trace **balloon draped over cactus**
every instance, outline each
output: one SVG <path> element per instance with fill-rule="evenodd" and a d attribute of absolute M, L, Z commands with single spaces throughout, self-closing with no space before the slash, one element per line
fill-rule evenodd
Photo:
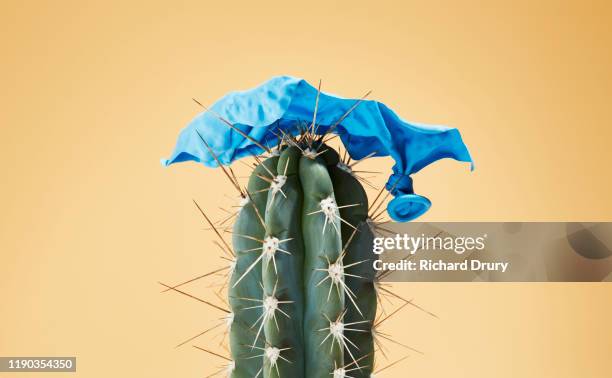
<path fill-rule="evenodd" d="M 386 206 L 391 218 L 398 221 L 412 220 L 427 211 L 431 204 L 427 199 L 414 193 L 411 175 L 432 162 L 445 157 L 471 162 L 471 158 L 456 129 L 420 126 L 405 122 L 383 104 L 363 98 L 356 100 L 343 99 L 323 93 L 303 80 L 289 77 L 277 77 L 252 90 L 230 93 L 199 115 L 181 132 L 175 151 L 164 165 L 191 160 L 221 169 L 237 192 L 239 203 L 232 228 L 225 229 L 226 220 L 214 223 L 198 205 L 209 226 L 216 232 L 220 247 L 227 254 L 228 266 L 212 273 L 226 272 L 228 309 L 189 294 L 181 288 L 195 279 L 174 286 L 166 285 L 167 289 L 190 296 L 224 312 L 229 339 L 230 357 L 204 349 L 228 361 L 227 366 L 216 373 L 238 378 L 249 377 L 315 378 L 370 377 L 375 373 L 375 354 L 384 353 L 384 339 L 402 345 L 378 329 L 391 314 L 381 312 L 380 296 L 395 297 L 405 305 L 410 304 L 381 283 L 373 267 L 372 241 L 378 231 L 387 195 L 395 196 Z M 376 156 L 391 156 L 396 162 L 386 185 L 370 203 L 363 185 L 372 185 L 354 169 L 358 162 Z M 230 164 L 246 156 L 254 159 L 246 186 L 242 185 Z M 330 146 L 330 142 L 338 135 L 346 149 L 341 154 Z M 223 232 L 231 233 L 232 245 L 224 239 Z"/>

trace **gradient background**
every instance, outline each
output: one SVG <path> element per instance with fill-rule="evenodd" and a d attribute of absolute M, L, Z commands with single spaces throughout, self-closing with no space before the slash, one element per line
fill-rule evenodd
<path fill-rule="evenodd" d="M 193 300 L 169 293 L 162 295 L 156 281 L 178 282 L 220 266 L 216 251 L 190 199 L 195 198 L 212 213 L 231 191 L 219 172 L 188 163 L 164 170 L 157 161 L 170 153 L 179 130 L 199 111 L 190 97 L 208 104 L 230 90 L 251 87 L 277 74 L 293 74 L 315 83 L 321 77 L 324 91 L 356 97 L 373 88 L 373 98 L 387 103 L 406 119 L 459 127 L 476 160 L 477 170 L 469 174 L 468 166 L 445 160 L 416 175 L 416 191 L 432 199 L 434 206 L 422 221 L 502 221 L 611 220 L 610 178 L 610 99 L 612 95 L 612 36 L 609 25 L 612 8 L 606 1 L 411 2 L 255 2 L 126 2 L 2 1 L 0 6 L 0 159 L 2 163 L 0 202 L 0 355 L 77 355 L 79 377 L 204 377 L 223 361 L 189 347 L 175 350 L 172 346 L 207 327 L 220 315 Z M 612 369 L 612 287 L 608 284 L 397 284 L 397 290 L 440 316 L 440 321 L 410 309 L 388 323 L 387 332 L 424 352 L 383 373 L 382 377 L 609 377 Z M 190 291 L 205 297 L 209 282 L 189 287 Z M 215 348 L 219 341 L 204 337 L 195 344 Z M 388 170 L 388 160 L 369 163 Z M 406 353 L 394 347 L 394 358 Z"/>

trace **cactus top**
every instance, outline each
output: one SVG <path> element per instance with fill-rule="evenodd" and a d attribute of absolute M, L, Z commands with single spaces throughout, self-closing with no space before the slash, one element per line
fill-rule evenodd
<path fill-rule="evenodd" d="M 387 209 L 391 217 L 398 221 L 412 220 L 427 211 L 431 204 L 427 198 L 414 194 L 411 175 L 439 159 L 448 158 L 472 163 L 472 159 L 457 129 L 440 126 L 426 126 L 404 121 L 396 113 L 380 102 L 369 100 L 362 101 L 346 117 L 342 118 L 356 103 L 355 99 L 342 98 L 321 92 L 318 101 L 316 118 L 317 134 L 323 135 L 333 128 L 333 132 L 339 135 L 344 145 L 353 159 L 360 159 L 370 155 L 377 156 L 391 156 L 395 162 L 387 187 L 395 197 L 389 204 Z M 251 90 L 231 92 L 213 104 L 210 109 L 199 114 L 181 131 L 174 151 L 169 159 L 162 160 L 163 165 L 186 161 L 196 161 L 212 167 L 217 166 L 217 162 L 203 143 L 201 137 L 205 139 L 222 164 L 229 164 L 240 158 L 263 152 L 262 146 L 274 146 L 282 133 L 296 135 L 303 125 L 307 125 L 312 121 L 318 90 L 302 79 L 280 75 Z M 229 128 L 225 121 L 235 126 Z"/>

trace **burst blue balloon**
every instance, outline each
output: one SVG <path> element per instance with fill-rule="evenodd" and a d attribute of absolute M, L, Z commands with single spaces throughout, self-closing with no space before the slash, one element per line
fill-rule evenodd
<path fill-rule="evenodd" d="M 181 131 L 174 151 L 169 159 L 162 160 L 162 164 L 166 165 L 186 161 L 195 161 L 211 167 L 218 165 L 202 141 L 203 137 L 222 164 L 227 165 L 240 158 L 264 152 L 261 146 L 275 146 L 282 133 L 298 134 L 300 125 L 309 124 L 312 120 L 318 90 L 302 79 L 283 76 L 274 78 L 251 90 L 231 92 L 212 105 L 209 111 L 201 112 Z M 360 159 L 372 154 L 376 156 L 391 156 L 394 160 L 393 173 L 385 186 L 395 197 L 388 205 L 387 210 L 392 219 L 402 222 L 413 220 L 427 211 L 432 204 L 428 199 L 414 193 L 411 175 L 439 159 L 450 158 L 474 164 L 457 128 L 427 126 L 406 122 L 381 102 L 367 100 L 358 104 L 332 131 L 340 136 L 352 159 Z M 322 135 L 355 105 L 357 100 L 341 98 L 321 92 L 317 114 L 317 133 Z M 249 138 L 228 126 L 222 119 L 229 122 Z"/>

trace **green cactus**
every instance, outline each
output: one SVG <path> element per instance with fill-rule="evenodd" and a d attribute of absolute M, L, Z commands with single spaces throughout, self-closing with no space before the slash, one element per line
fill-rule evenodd
<path fill-rule="evenodd" d="M 299 141 L 292 138 L 286 146 L 257 166 L 250 177 L 244 200 L 233 229 L 233 243 L 236 259 L 229 286 L 229 299 L 233 320 L 230 330 L 230 342 L 232 361 L 229 369 L 233 378 L 273 377 L 310 378 L 371 377 L 375 347 L 371 328 L 376 315 L 377 299 L 374 284 L 372 241 L 373 235 L 367 220 L 368 205 L 365 191 L 348 166 L 341 162 L 337 153 L 319 141 Z"/>
<path fill-rule="evenodd" d="M 385 272 L 376 275 L 372 264 L 376 257 L 372 250 L 374 233 L 390 233 L 381 224 L 386 220 L 385 209 L 392 220 L 406 222 L 423 214 L 431 204 L 427 198 L 414 193 L 411 175 L 441 158 L 473 162 L 457 129 L 410 124 L 404 121 L 383 103 L 365 100 L 369 92 L 359 99 L 351 100 L 325 94 L 301 79 L 284 76 L 273 78 L 255 89 L 229 93 L 209 108 L 195 100 L 205 111 L 194 118 L 180 134 L 172 157 L 161 162 L 165 165 L 186 161 L 195 161 L 221 169 L 242 198 L 232 230 L 233 248 L 224 239 L 221 231 L 230 231 L 226 219 L 215 223 L 197 206 L 221 242 L 219 246 L 232 258 L 230 265 L 173 286 L 162 284 L 166 291 L 172 290 L 195 299 L 226 314 L 231 356 L 194 346 L 230 363 L 214 375 L 226 372 L 233 378 L 273 377 L 294 378 L 370 378 L 403 360 L 398 360 L 374 371 L 375 349 L 386 357 L 383 340 L 418 352 L 379 331 L 381 324 L 408 305 L 423 309 L 393 292 L 383 283 Z M 391 156 L 395 162 L 392 175 L 370 205 L 361 182 L 371 186 L 367 179 L 358 176 L 348 155 L 364 159 L 375 156 Z M 182 286 L 222 271 L 228 272 L 228 309 L 178 289 Z M 249 155 L 265 153 L 266 159 L 258 155 L 246 189 L 242 187 L 229 164 Z M 347 149 L 343 159 L 325 142 L 339 136 Z M 383 296 L 396 308 L 397 301 L 403 304 L 388 314 L 382 306 Z M 184 344 L 222 325 L 218 324 L 180 344 Z M 274 150 L 268 145 L 277 141 L 279 145 Z M 214 141 L 211 147 L 204 138 Z M 311 115 L 312 122 L 304 123 Z"/>

